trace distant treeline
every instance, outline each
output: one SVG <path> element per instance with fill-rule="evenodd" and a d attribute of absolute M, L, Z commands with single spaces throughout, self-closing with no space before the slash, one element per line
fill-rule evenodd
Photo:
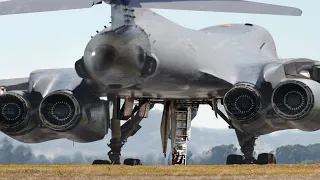
<path fill-rule="evenodd" d="M 80 151 L 70 156 L 67 155 L 63 156 L 57 156 L 53 158 L 49 158 L 44 155 L 35 155 L 31 148 L 27 145 L 20 145 L 14 146 L 9 138 L 4 138 L 0 143 L 0 164 L 91 164 L 95 159 L 108 158 L 103 156 L 97 157 L 83 155 Z M 277 163 L 282 164 L 312 163 L 320 163 L 320 144 L 314 144 L 306 146 L 298 145 L 294 145 L 282 146 L 276 149 L 275 152 L 277 160 Z M 215 164 L 225 164 L 225 160 L 228 154 L 232 154 L 238 152 L 236 147 L 233 145 L 223 145 L 219 146 L 216 146 L 207 151 L 200 155 L 199 154 L 195 155 L 189 150 L 187 159 L 188 164 L 202 164 L 206 165 Z M 168 159 L 164 159 L 160 154 L 158 155 L 147 155 L 139 157 L 144 165 L 160 164 L 167 164 Z"/>
<path fill-rule="evenodd" d="M 274 151 L 278 164 L 305 164 L 320 163 L 320 143 L 305 146 L 297 144 L 298 145 L 290 145 L 282 146 L 278 148 Z M 206 152 L 203 156 L 192 157 L 192 151 L 188 162 L 191 164 L 225 164 L 225 160 L 228 154 L 237 153 L 237 148 L 233 145 L 222 145 L 220 146 L 215 146 L 210 150 Z M 258 153 L 254 153 L 255 156 L 258 156 Z"/>

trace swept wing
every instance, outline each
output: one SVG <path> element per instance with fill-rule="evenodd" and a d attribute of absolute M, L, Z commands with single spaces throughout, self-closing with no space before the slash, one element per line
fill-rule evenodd
<path fill-rule="evenodd" d="M 78 9 L 89 8 L 96 4 L 100 4 L 103 2 L 100 0 L 0 0 L 0 15 L 20 14 L 29 13 L 39 12 L 56 11 L 61 10 Z"/>
<path fill-rule="evenodd" d="M 302 12 L 300 9 L 291 7 L 275 5 L 271 4 L 262 3 L 246 1 L 238 0 L 216 0 L 206 1 L 202 0 L 184 1 L 157 0 L 153 1 L 154 0 L 141 0 L 141 5 L 143 8 L 168 9 L 185 10 L 202 11 L 225 12 L 242 13 L 263 14 L 278 15 L 301 16 Z"/>
<path fill-rule="evenodd" d="M 190 10 L 199 11 L 227 12 L 242 13 L 266 14 L 277 15 L 282 15 L 299 16 L 303 13 L 300 9 L 291 7 L 283 6 L 261 3 L 239 0 L 189 0 L 143 0 L 131 0 L 129 6 L 136 7 L 162 9 Z M 20 14 L 27 13 L 41 12 L 75 9 L 89 8 L 97 4 L 100 4 L 104 1 L 100 0 L 0 0 L 0 15 Z M 106 0 L 105 2 L 109 3 L 111 2 Z"/>

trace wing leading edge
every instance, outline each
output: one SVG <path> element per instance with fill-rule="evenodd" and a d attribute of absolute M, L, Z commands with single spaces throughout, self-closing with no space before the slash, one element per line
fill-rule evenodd
<path fill-rule="evenodd" d="M 243 13 L 260 14 L 278 15 L 301 16 L 302 12 L 300 9 L 291 7 L 270 4 L 246 1 L 242 0 L 139 0 L 131 0 L 129 5 L 130 7 L 141 8 L 169 9 L 178 10 L 206 11 L 221 12 Z M 73 9 L 89 8 L 97 4 L 102 4 L 103 0 L 0 0 L 0 15 L 18 14 L 39 12 L 54 11 Z M 112 1 L 109 0 L 104 0 L 108 3 Z"/>
<path fill-rule="evenodd" d="M 0 0 L 0 15 L 20 14 L 29 13 L 39 12 L 56 11 L 62 10 L 77 9 L 89 8 L 97 4 L 101 4 L 103 0 Z"/>

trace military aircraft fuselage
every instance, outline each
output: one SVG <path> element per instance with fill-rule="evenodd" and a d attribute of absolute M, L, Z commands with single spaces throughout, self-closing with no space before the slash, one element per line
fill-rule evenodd
<path fill-rule="evenodd" d="M 287 77 L 285 71 L 278 71 L 284 67 L 276 64 L 287 60 L 278 58 L 275 43 L 270 33 L 263 27 L 251 24 L 229 24 L 209 27 L 198 30 L 189 29 L 179 25 L 149 10 L 139 8 L 135 13 L 135 25 L 124 26 L 114 30 L 106 28 L 91 39 L 85 50 L 84 57 L 84 63 L 90 77 L 104 87 L 107 94 L 112 93 L 124 98 L 130 97 L 134 98 L 208 100 L 212 98 L 224 98 L 226 110 L 232 120 L 235 128 L 258 135 L 267 134 L 279 130 L 296 128 L 302 130 L 311 131 L 319 129 L 320 125 L 309 124 L 304 121 L 294 123 L 278 116 L 272 107 L 272 93 L 276 85 Z M 231 100 L 226 97 L 226 93 L 237 84 L 243 89 L 248 90 L 249 94 L 244 93 L 234 100 L 232 99 L 239 91 L 233 95 L 229 93 Z M 243 115 L 231 114 L 237 112 Z M 232 108 L 239 108 L 235 112 Z M 272 81 L 277 78 L 277 82 Z M 242 108 L 247 110 L 239 110 Z"/>
<path fill-rule="evenodd" d="M 122 27 L 116 30 L 111 30 L 111 28 L 107 28 L 99 33 L 91 39 L 86 48 L 84 55 L 84 62 L 89 75 L 103 86 L 107 86 L 108 92 L 113 92 L 124 97 L 155 98 L 172 98 L 176 99 L 193 98 L 209 98 L 213 96 L 223 96 L 226 90 L 230 89 L 234 83 L 244 81 L 256 84 L 257 76 L 261 75 L 262 67 L 266 64 L 277 60 L 277 55 L 275 45 L 271 34 L 266 30 L 260 26 L 248 24 L 234 24 L 222 26 L 214 26 L 199 30 L 188 29 L 164 18 L 148 10 L 137 10 L 136 14 L 135 25 Z M 152 66 L 148 65 L 148 59 L 152 60 Z M 146 68 L 152 71 L 144 74 Z M 239 76 L 239 74 L 248 74 L 245 76 Z"/>

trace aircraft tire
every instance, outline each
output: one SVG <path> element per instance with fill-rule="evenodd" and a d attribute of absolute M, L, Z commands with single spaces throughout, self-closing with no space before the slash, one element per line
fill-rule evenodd
<path fill-rule="evenodd" d="M 135 159 L 129 158 L 124 160 L 124 165 L 136 166 L 137 165 L 142 165 L 141 160 L 139 159 Z"/>
<path fill-rule="evenodd" d="M 226 164 L 228 165 L 239 164 L 243 164 L 244 162 L 244 157 L 242 155 L 232 154 L 230 155 L 228 155 L 226 160 Z"/>
<path fill-rule="evenodd" d="M 260 165 L 267 164 L 276 164 L 276 159 L 274 154 L 268 153 L 262 153 L 258 155 L 258 159 L 257 160 L 258 164 L 262 164 Z"/>
<path fill-rule="evenodd" d="M 93 165 L 98 165 L 111 164 L 110 161 L 106 160 L 94 160 L 92 164 Z"/>

